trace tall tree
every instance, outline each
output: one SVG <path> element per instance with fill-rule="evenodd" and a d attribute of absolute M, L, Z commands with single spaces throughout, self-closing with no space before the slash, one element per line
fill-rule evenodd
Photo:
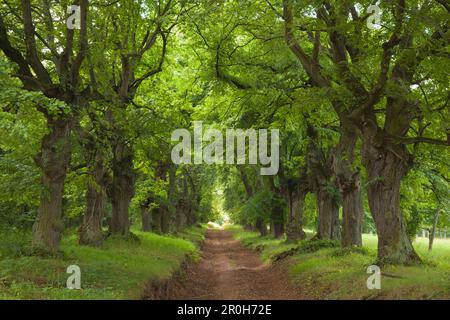
<path fill-rule="evenodd" d="M 431 27 L 432 42 L 431 46 L 418 36 L 418 28 L 424 28 L 419 19 L 426 14 L 442 15 L 442 11 L 447 9 L 436 3 L 418 5 L 412 4 L 408 9 L 405 2 L 401 0 L 385 5 L 392 31 L 382 34 L 383 42 L 375 41 L 379 47 L 372 50 L 365 50 L 362 36 L 371 36 L 370 31 L 363 32 L 362 26 L 365 19 L 351 3 L 329 1 L 307 8 L 315 13 L 314 26 L 301 26 L 301 30 L 311 33 L 315 29 L 315 36 L 310 38 L 312 42 L 312 52 L 308 55 L 304 46 L 296 40 L 294 34 L 294 7 L 292 1 L 284 0 L 285 39 L 290 49 L 295 54 L 315 85 L 337 91 L 342 95 L 331 95 L 330 100 L 340 120 L 342 138 L 347 132 L 352 141 L 357 134 L 363 142 L 362 155 L 369 179 L 368 188 L 369 205 L 376 224 L 379 242 L 378 251 L 379 261 L 389 263 L 408 263 L 418 261 L 418 257 L 413 248 L 406 234 L 406 229 L 400 206 L 400 182 L 407 173 L 411 159 L 406 147 L 407 143 L 426 142 L 448 145 L 449 141 L 419 137 L 407 137 L 418 106 L 417 101 L 411 100 L 410 92 L 421 63 L 426 57 L 442 48 L 443 28 L 438 22 Z M 352 182 L 345 182 L 342 173 L 349 173 L 348 178 L 353 179 L 359 176 L 348 169 L 353 155 L 347 151 L 355 149 L 348 140 L 340 150 L 348 153 L 338 157 L 336 164 L 344 164 L 344 170 L 339 170 L 341 189 L 347 185 L 357 185 Z M 367 83 L 357 66 L 364 66 L 371 69 L 369 73 L 376 79 L 375 83 Z M 414 38 L 419 42 L 417 50 L 409 50 Z M 384 104 L 382 121 L 376 107 Z M 327 37 L 328 43 L 327 48 L 321 40 L 321 33 Z M 344 214 L 350 217 L 348 221 L 357 214 L 350 214 L 344 207 Z M 377 69 L 367 61 L 378 61 Z M 355 204 L 354 200 L 348 201 L 344 200 L 344 204 Z M 331 64 L 332 68 L 325 67 L 326 62 Z M 350 99 L 341 99 L 346 95 L 350 95 Z M 359 204 L 353 208 L 362 208 Z"/>
<path fill-rule="evenodd" d="M 79 0 L 80 19 L 80 30 L 66 28 L 65 19 L 63 24 L 56 26 L 53 19 L 51 1 L 44 1 L 36 5 L 29 0 L 21 0 L 19 4 L 10 5 L 2 8 L 0 18 L 0 48 L 6 57 L 17 66 L 14 76 L 18 77 L 26 90 L 37 91 L 49 98 L 63 102 L 68 108 L 61 105 L 51 111 L 44 106 L 38 107 L 47 119 L 48 132 L 42 140 L 41 151 L 35 158 L 36 163 L 42 171 L 42 189 L 38 215 L 33 226 L 33 245 L 47 250 L 54 251 L 58 249 L 63 227 L 62 218 L 62 201 L 65 177 L 70 164 L 71 154 L 70 134 L 77 122 L 80 112 L 86 105 L 90 91 L 88 86 L 81 77 L 82 71 L 82 65 L 88 51 L 88 0 Z M 62 11 L 57 9 L 56 13 L 64 17 L 66 8 Z M 10 34 L 8 30 L 18 30 Z"/>

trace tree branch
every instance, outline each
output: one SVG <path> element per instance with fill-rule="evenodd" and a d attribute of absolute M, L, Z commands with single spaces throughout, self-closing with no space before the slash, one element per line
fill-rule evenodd
<path fill-rule="evenodd" d="M 20 51 L 12 46 L 7 35 L 7 32 L 3 20 L 3 18 L 0 14 L 0 48 L 8 59 L 12 62 L 18 65 L 19 68 L 17 76 L 21 81 L 26 89 L 31 90 L 39 90 L 43 88 L 41 84 L 32 74 L 28 63 L 22 55 Z"/>
<path fill-rule="evenodd" d="M 330 87 L 330 80 L 322 76 L 320 72 L 320 65 L 315 65 L 312 61 L 312 59 L 308 56 L 300 45 L 296 40 L 293 31 L 293 24 L 292 1 L 290 0 L 283 0 L 283 12 L 285 31 L 285 41 L 290 49 L 298 59 L 307 73 L 315 84 L 320 87 Z"/>
<path fill-rule="evenodd" d="M 51 85 L 52 83 L 50 75 L 42 64 L 39 58 L 36 47 L 35 36 L 35 29 L 33 23 L 31 12 L 31 7 L 30 0 L 21 0 L 22 8 L 22 16 L 24 24 L 25 39 L 26 49 L 26 56 L 29 63 L 36 74 L 38 78 L 43 84 L 47 85 Z"/>
<path fill-rule="evenodd" d="M 75 88 L 76 87 L 79 79 L 79 75 L 81 66 L 83 61 L 87 54 L 88 47 L 87 32 L 87 21 L 88 5 L 88 0 L 80 0 L 80 31 L 79 50 L 75 58 L 71 68 L 72 84 Z"/>
<path fill-rule="evenodd" d="M 159 34 L 161 35 L 162 41 L 163 42 L 162 46 L 162 50 L 160 58 L 158 65 L 155 69 L 149 71 L 134 81 L 130 86 L 130 90 L 134 91 L 138 90 L 137 89 L 143 81 L 152 76 L 162 71 L 162 68 L 166 54 L 167 46 L 167 38 L 165 34 L 161 31 Z"/>

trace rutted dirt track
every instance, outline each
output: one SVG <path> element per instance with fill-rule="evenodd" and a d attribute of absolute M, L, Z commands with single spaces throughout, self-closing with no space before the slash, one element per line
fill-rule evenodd
<path fill-rule="evenodd" d="M 234 239 L 230 232 L 219 230 L 208 230 L 202 250 L 202 260 L 188 271 L 184 282 L 174 298 L 179 299 L 193 299 L 206 300 L 210 299 L 227 300 L 233 299 L 238 300 L 267 300 L 290 299 L 302 299 L 299 290 L 290 284 L 287 274 L 282 267 L 265 265 L 261 261 L 258 254 L 245 247 L 238 241 Z"/>

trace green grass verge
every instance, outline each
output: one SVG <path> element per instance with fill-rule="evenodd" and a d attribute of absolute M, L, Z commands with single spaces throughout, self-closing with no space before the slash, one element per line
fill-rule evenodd
<path fill-rule="evenodd" d="M 373 235 L 363 235 L 363 248 L 355 250 L 344 250 L 340 248 L 330 248 L 324 243 L 313 245 L 307 240 L 301 241 L 296 244 L 286 243 L 284 239 L 274 239 L 270 237 L 259 237 L 258 233 L 246 231 L 236 225 L 229 228 L 237 239 L 241 240 L 245 246 L 260 250 L 262 259 L 267 261 L 280 254 L 296 247 L 298 251 L 289 260 L 291 276 L 294 282 L 298 284 L 304 289 L 305 298 L 318 299 L 450 299 L 450 239 L 436 239 L 433 250 L 429 254 L 427 238 L 418 238 L 414 243 L 415 248 L 424 261 L 424 265 L 412 266 L 386 266 L 382 268 L 381 290 L 368 290 L 366 283 L 368 277 L 367 268 L 376 261 L 377 238 Z M 307 232 L 310 237 L 311 232 Z"/>
<path fill-rule="evenodd" d="M 76 235 L 71 234 L 64 237 L 61 244 L 62 256 L 57 258 L 44 258 L 25 254 L 30 241 L 29 233 L 4 232 L 0 233 L 0 299 L 139 299 L 144 287 L 148 281 L 167 277 L 176 270 L 187 255 L 197 255 L 196 243 L 202 240 L 205 229 L 201 227 L 191 227 L 173 236 L 164 236 L 148 233 L 133 231 L 140 238 L 140 243 L 110 238 L 101 247 L 95 248 L 78 245 Z M 66 272 L 68 265 L 78 265 L 81 270 L 81 290 L 70 290 L 66 288 L 66 281 L 69 276 Z"/>

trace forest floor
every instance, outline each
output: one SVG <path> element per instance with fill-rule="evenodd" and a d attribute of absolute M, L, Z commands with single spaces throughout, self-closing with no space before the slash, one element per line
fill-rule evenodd
<path fill-rule="evenodd" d="M 239 241 L 234 239 L 231 231 L 209 229 L 205 235 L 205 239 L 202 249 L 202 260 L 190 269 L 185 277 L 185 281 L 176 294 L 176 299 L 207 300 L 211 299 L 226 300 L 292 300 L 304 298 L 298 287 L 293 286 L 283 266 L 263 263 L 258 253 L 243 246 Z"/>

